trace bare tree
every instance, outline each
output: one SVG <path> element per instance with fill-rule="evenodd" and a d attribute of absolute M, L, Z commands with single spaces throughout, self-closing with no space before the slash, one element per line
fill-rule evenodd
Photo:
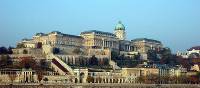
<path fill-rule="evenodd" d="M 37 70 L 39 71 L 36 71 L 38 80 L 40 83 L 42 80 L 44 75 L 42 74 L 45 73 L 41 70 Z"/>

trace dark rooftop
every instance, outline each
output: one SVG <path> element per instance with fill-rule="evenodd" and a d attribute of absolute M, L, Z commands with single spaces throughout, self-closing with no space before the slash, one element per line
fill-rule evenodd
<path fill-rule="evenodd" d="M 200 50 L 200 46 L 196 46 L 194 47 L 190 47 L 192 48 L 188 49 L 188 51 L 192 51 L 193 49 L 196 50 Z"/>
<path fill-rule="evenodd" d="M 39 36 L 43 36 L 47 34 L 43 33 L 39 32 L 41 33 L 37 33 L 34 35 Z"/>
<path fill-rule="evenodd" d="M 47 36 L 49 34 L 55 34 L 55 33 L 65 36 L 78 38 L 82 38 L 83 37 L 74 35 L 66 34 L 65 34 L 61 32 L 57 31 L 53 31 L 47 34 L 43 33 L 36 33 L 36 36 Z"/>
<path fill-rule="evenodd" d="M 91 30 L 87 31 L 81 32 L 81 34 L 87 34 L 92 33 L 99 34 L 112 36 L 116 37 L 117 36 L 112 33 L 106 32 L 95 30 Z"/>

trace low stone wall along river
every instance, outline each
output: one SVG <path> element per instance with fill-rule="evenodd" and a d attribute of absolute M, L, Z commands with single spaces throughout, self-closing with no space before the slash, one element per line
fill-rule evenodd
<path fill-rule="evenodd" d="M 160 85 L 156 84 L 0 84 L 0 88 L 200 88 L 200 85 L 198 84 L 158 84 Z"/>

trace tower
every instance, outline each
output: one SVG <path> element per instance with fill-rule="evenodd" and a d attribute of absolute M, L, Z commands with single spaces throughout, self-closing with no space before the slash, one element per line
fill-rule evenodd
<path fill-rule="evenodd" d="M 114 33 L 117 37 L 119 40 L 125 40 L 126 38 L 125 26 L 120 22 L 122 21 L 119 21 L 117 25 L 115 27 Z"/>

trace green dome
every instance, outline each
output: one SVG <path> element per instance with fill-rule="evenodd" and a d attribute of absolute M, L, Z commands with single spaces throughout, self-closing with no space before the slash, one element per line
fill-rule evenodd
<path fill-rule="evenodd" d="M 125 30 L 125 27 L 121 22 L 120 20 L 116 26 L 115 25 L 115 30 Z"/>

